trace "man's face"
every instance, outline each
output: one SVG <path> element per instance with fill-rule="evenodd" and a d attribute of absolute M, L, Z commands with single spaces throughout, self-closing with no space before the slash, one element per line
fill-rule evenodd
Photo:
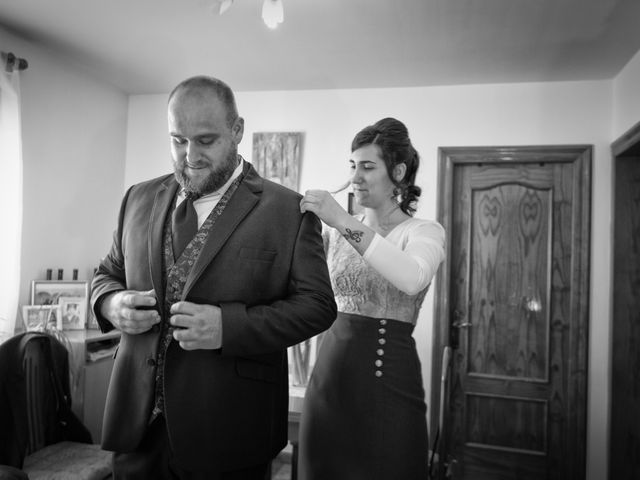
<path fill-rule="evenodd" d="M 171 149 L 176 179 L 185 190 L 203 195 L 219 189 L 230 177 L 237 165 L 237 146 L 243 136 L 243 120 L 238 116 L 230 127 L 227 120 L 227 111 L 223 103 L 214 95 L 206 91 L 177 92 L 168 104 L 168 123 L 171 140 Z"/>

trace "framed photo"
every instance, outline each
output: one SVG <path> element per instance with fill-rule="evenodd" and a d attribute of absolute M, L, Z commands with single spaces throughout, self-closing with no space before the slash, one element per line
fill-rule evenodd
<path fill-rule="evenodd" d="M 59 300 L 60 312 L 62 321 L 61 322 L 62 330 L 84 330 L 87 319 L 87 300 L 83 297 L 60 297 Z"/>
<path fill-rule="evenodd" d="M 71 301 L 82 305 L 83 318 L 82 323 L 83 329 L 86 322 L 86 313 L 88 309 L 88 304 L 89 286 L 87 281 L 66 281 L 44 280 L 32 280 L 31 297 L 31 305 L 60 305 L 63 299 L 72 299 Z"/>
<path fill-rule="evenodd" d="M 42 331 L 55 329 L 62 330 L 62 320 L 59 305 L 29 305 L 22 307 L 23 321 L 26 331 Z"/>
<path fill-rule="evenodd" d="M 31 297 L 31 305 L 53 305 L 58 304 L 61 297 L 82 297 L 86 303 L 88 300 L 88 282 L 84 281 L 66 281 L 44 280 L 32 280 Z"/>

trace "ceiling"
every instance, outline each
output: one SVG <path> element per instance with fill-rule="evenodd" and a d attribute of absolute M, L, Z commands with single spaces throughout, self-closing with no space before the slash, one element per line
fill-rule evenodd
<path fill-rule="evenodd" d="M 0 0 L 0 25 L 26 39 L 44 45 L 74 65 L 132 94 L 165 93 L 186 76 L 203 73 L 220 77 L 238 91 L 389 87 L 613 79 L 640 48 L 640 0 L 284 0 L 284 23 L 274 31 L 267 28 L 260 18 L 262 0 L 236 0 L 224 15 L 217 15 L 218 0 Z"/>

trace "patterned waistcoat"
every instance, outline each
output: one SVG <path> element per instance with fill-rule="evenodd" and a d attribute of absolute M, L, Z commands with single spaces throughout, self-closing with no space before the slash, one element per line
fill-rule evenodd
<path fill-rule="evenodd" d="M 188 244 L 179 258 L 174 259 L 172 243 L 171 215 L 167 215 L 164 227 L 163 250 L 163 276 L 165 292 L 160 337 L 160 344 L 156 361 L 157 365 L 154 408 L 151 415 L 150 422 L 164 411 L 164 393 L 163 389 L 165 356 L 170 343 L 173 339 L 173 332 L 175 328 L 169 324 L 171 306 L 181 299 L 182 292 L 188 276 L 205 244 L 207 239 L 211 232 L 215 223 L 222 213 L 234 193 L 244 177 L 246 165 L 241 175 L 234 180 L 207 218 L 194 237 Z"/>

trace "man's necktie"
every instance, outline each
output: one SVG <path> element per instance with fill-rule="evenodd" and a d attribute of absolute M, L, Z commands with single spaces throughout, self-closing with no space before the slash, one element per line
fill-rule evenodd
<path fill-rule="evenodd" d="M 172 216 L 172 234 L 174 258 L 179 258 L 186 246 L 194 237 L 198 230 L 198 225 L 197 214 L 194 207 L 193 202 L 199 196 L 192 194 L 187 194 L 186 198 L 174 209 Z"/>

